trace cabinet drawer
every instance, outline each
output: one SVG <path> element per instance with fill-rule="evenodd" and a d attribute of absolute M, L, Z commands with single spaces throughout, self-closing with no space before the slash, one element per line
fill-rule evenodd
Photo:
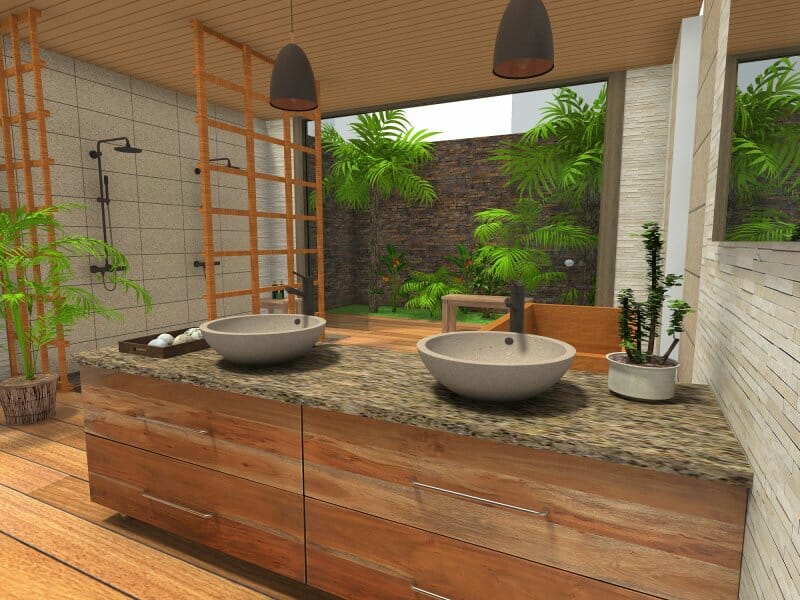
<path fill-rule="evenodd" d="M 307 496 L 627 588 L 666 598 L 736 598 L 747 492 L 744 488 L 528 448 L 324 411 L 304 408 L 304 475 Z"/>
<path fill-rule="evenodd" d="M 96 369 L 88 373 L 82 384 L 86 432 L 297 493 L 302 493 L 302 484 L 300 408 L 289 404 L 243 396 L 231 393 L 139 377 L 134 387 L 126 374 L 110 374 Z"/>
<path fill-rule="evenodd" d="M 427 532 L 311 499 L 306 499 L 308 570 L 308 584 L 348 599 L 379 598 L 389 600 L 419 599 L 424 597 L 466 600 L 484 600 L 488 598 L 536 600 L 594 600 L 611 599 L 644 600 L 652 597 Z"/>
<path fill-rule="evenodd" d="M 114 442 L 87 434 L 87 452 L 91 497 L 93 501 L 158 527 L 276 572 L 303 581 L 305 568 L 303 501 L 302 496 Z"/>

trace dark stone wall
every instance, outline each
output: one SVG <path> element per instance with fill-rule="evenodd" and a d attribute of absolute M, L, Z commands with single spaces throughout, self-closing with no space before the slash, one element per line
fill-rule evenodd
<path fill-rule="evenodd" d="M 434 271 L 444 264 L 446 257 L 455 253 L 455 245 L 460 243 L 472 248 L 475 244 L 472 237 L 474 212 L 493 207 L 512 208 L 516 198 L 515 188 L 505 187 L 506 178 L 500 174 L 500 164 L 489 159 L 490 154 L 502 141 L 519 139 L 517 135 L 489 137 L 436 142 L 434 160 L 423 168 L 422 174 L 434 185 L 440 200 L 432 207 L 409 206 L 396 198 L 387 199 L 381 206 L 381 246 L 391 244 L 407 252 L 411 270 Z M 326 304 L 329 308 L 355 303 L 367 303 L 367 242 L 368 218 L 365 212 L 354 212 L 338 206 L 330 199 L 326 199 L 324 216 L 325 236 Z M 589 258 L 590 264 L 573 267 L 569 274 L 573 284 L 582 289 L 591 287 L 595 269 L 594 259 Z M 565 285 L 537 289 L 535 296 L 540 302 L 556 302 Z M 578 259 L 575 252 L 553 253 L 554 264 L 564 270 L 563 260 L 568 257 Z"/>

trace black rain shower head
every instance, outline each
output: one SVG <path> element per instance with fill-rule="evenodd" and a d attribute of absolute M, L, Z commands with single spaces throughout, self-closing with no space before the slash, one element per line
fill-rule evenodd
<path fill-rule="evenodd" d="M 96 149 L 89 152 L 90 157 L 97 160 L 103 154 L 100 150 L 101 143 L 124 142 L 124 145 L 115 145 L 114 150 L 123 153 L 130 153 L 134 154 L 143 152 L 140 148 L 132 146 L 128 138 L 123 136 L 124 137 L 111 138 L 97 141 Z"/>
<path fill-rule="evenodd" d="M 130 153 L 135 154 L 143 152 L 141 149 L 130 145 L 127 141 L 124 146 L 115 146 L 114 149 L 115 151 L 123 153 Z"/>
<path fill-rule="evenodd" d="M 227 157 L 222 157 L 216 158 L 209 159 L 208 163 L 219 162 L 226 162 L 225 166 L 232 169 L 241 170 L 241 168 L 237 166 L 232 164 L 230 159 Z M 196 167 L 194 170 L 196 174 L 200 174 L 201 172 L 200 167 Z"/>

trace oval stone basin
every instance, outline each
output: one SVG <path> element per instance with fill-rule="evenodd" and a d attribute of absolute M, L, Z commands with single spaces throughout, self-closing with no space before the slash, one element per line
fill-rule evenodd
<path fill-rule="evenodd" d="M 266 365 L 282 363 L 296 359 L 308 353 L 319 339 L 324 331 L 326 320 L 321 317 L 297 314 L 263 314 L 259 315 L 244 315 L 221 318 L 203 323 L 200 328 L 208 345 L 230 362 L 243 365 Z"/>
<path fill-rule="evenodd" d="M 459 395 L 475 400 L 492 401 L 517 401 L 534 397 L 556 384 L 572 364 L 577 350 L 565 342 L 537 335 L 503 332 L 470 331 L 439 334 L 427 337 L 418 342 L 417 347 L 422 361 L 437 381 L 445 387 Z"/>

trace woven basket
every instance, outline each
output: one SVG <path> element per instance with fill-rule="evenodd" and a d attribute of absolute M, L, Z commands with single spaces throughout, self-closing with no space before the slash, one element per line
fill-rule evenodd
<path fill-rule="evenodd" d="M 54 374 L 38 374 L 34 380 L 28 380 L 21 376 L 16 376 L 0 381 L 0 402 L 5 416 L 6 424 L 29 424 L 38 422 L 55 416 L 56 393 L 58 376 Z"/>

